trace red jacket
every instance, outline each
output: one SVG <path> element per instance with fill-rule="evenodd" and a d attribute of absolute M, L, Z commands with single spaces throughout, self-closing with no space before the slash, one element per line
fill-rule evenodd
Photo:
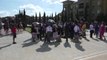
<path fill-rule="evenodd" d="M 11 33 L 16 33 L 16 27 L 12 27 L 11 31 L 13 32 Z"/>

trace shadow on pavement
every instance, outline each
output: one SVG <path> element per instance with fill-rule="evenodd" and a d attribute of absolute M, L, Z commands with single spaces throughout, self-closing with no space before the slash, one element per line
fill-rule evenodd
<path fill-rule="evenodd" d="M 32 38 L 25 40 L 24 42 L 32 41 Z"/>
<path fill-rule="evenodd" d="M 79 50 L 81 51 L 85 51 L 85 49 L 79 44 L 81 43 L 75 43 L 75 47 Z"/>
<path fill-rule="evenodd" d="M 12 36 L 12 34 L 9 34 L 5 35 L 0 35 L 0 38 L 8 36 Z"/>
<path fill-rule="evenodd" d="M 106 43 L 107 43 L 107 39 L 105 37 L 104 40 L 100 40 L 102 41 Z"/>
<path fill-rule="evenodd" d="M 40 46 L 41 47 L 35 50 L 38 52 L 47 52 L 51 50 L 51 48 L 50 48 L 48 43 L 44 43 Z"/>
<path fill-rule="evenodd" d="M 71 39 L 71 42 L 75 43 L 75 40 L 73 39 Z"/>
<path fill-rule="evenodd" d="M 31 39 L 27 39 L 29 40 L 24 41 L 23 45 L 22 43 L 23 47 L 22 45 L 23 48 L 26 47 L 39 43 L 40 41 L 31 42 L 33 41 Z M 28 42 L 27 41 L 31 40 L 32 41 Z M 25 43 L 26 41 L 28 43 Z"/>
<path fill-rule="evenodd" d="M 103 40 L 103 42 L 107 43 L 107 40 Z"/>
<path fill-rule="evenodd" d="M 64 44 L 64 47 L 67 48 L 67 47 L 71 48 L 71 46 L 67 40 Z"/>
<path fill-rule="evenodd" d="M 84 38 L 85 40 L 89 42 L 90 40 L 88 38 Z"/>
<path fill-rule="evenodd" d="M 11 46 L 11 44 L 6 45 L 1 47 L 0 48 L 1 49 Z"/>
<path fill-rule="evenodd" d="M 59 46 L 61 42 L 52 42 L 48 44 L 51 45 L 55 45 L 55 47 L 58 47 Z"/>
<path fill-rule="evenodd" d="M 93 40 L 98 41 L 100 40 L 98 39 L 92 38 Z"/>

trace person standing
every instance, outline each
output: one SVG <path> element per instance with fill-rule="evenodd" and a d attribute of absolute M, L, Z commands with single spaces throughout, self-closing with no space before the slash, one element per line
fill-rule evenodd
<path fill-rule="evenodd" d="M 63 26 L 62 22 L 59 22 L 58 27 L 58 33 L 61 37 L 63 34 Z"/>
<path fill-rule="evenodd" d="M 65 30 L 64 28 L 65 32 L 65 36 L 67 42 L 68 41 L 69 35 L 69 23 L 67 21 L 65 24 Z"/>
<path fill-rule="evenodd" d="M 104 34 L 106 27 L 105 29 L 105 24 L 102 22 L 100 26 L 99 31 L 100 39 L 102 40 L 104 36 Z"/>
<path fill-rule="evenodd" d="M 92 22 L 90 25 L 90 38 L 93 38 L 94 30 L 94 26 Z"/>
<path fill-rule="evenodd" d="M 49 42 L 49 44 L 52 37 L 52 35 L 53 29 L 51 25 L 48 25 L 46 28 L 46 37 L 45 42 Z"/>
<path fill-rule="evenodd" d="M 9 22 L 6 20 L 4 23 L 4 29 L 6 34 L 8 34 L 9 28 Z"/>
<path fill-rule="evenodd" d="M 39 28 L 39 39 L 42 40 L 43 35 L 44 37 L 44 32 L 43 23 L 40 23 Z"/>
<path fill-rule="evenodd" d="M 22 32 L 23 27 L 22 22 L 19 22 L 17 26 L 18 32 Z"/>
<path fill-rule="evenodd" d="M 99 26 L 98 22 L 95 22 L 94 28 L 95 26 L 95 33 L 97 39 L 98 37 L 99 30 Z"/>
<path fill-rule="evenodd" d="M 54 24 L 53 27 L 53 40 L 54 38 L 57 42 L 61 42 L 61 41 L 60 35 L 58 35 L 58 28 L 56 24 Z"/>
<path fill-rule="evenodd" d="M 0 36 L 2 32 L 1 33 L 2 27 L 2 22 L 0 20 Z"/>
<path fill-rule="evenodd" d="M 74 38 L 76 43 L 79 43 L 79 38 L 80 28 L 77 22 L 74 27 Z"/>
<path fill-rule="evenodd" d="M 14 24 L 11 29 L 11 30 L 13 37 L 13 44 L 16 44 L 15 40 L 16 36 L 16 26 Z"/>
<path fill-rule="evenodd" d="M 36 27 L 37 33 L 37 39 L 40 40 L 41 40 L 40 37 L 41 39 L 40 32 L 40 28 L 39 23 Z"/>
<path fill-rule="evenodd" d="M 74 23 L 72 21 L 69 26 L 69 28 L 70 38 L 73 39 L 74 35 Z"/>
<path fill-rule="evenodd" d="M 86 22 L 84 22 L 81 28 L 82 32 L 83 39 L 84 38 L 86 38 Z"/>
<path fill-rule="evenodd" d="M 36 26 L 33 22 L 31 29 L 32 38 L 32 42 L 35 42 L 35 39 L 37 39 L 37 31 Z"/>

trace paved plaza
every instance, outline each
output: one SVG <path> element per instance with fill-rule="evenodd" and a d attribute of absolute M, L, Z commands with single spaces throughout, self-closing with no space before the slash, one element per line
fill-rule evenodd
<path fill-rule="evenodd" d="M 66 41 L 63 37 L 62 40 L 62 42 L 60 43 L 55 43 L 55 42 L 48 44 L 43 42 L 43 41 L 31 42 L 31 34 L 25 31 L 21 33 L 18 33 L 16 40 L 17 44 L 12 44 L 12 37 L 11 35 L 5 36 L 0 37 L 0 60 L 107 60 L 107 41 L 102 41 L 98 39 L 94 38 L 94 39 L 89 38 L 89 33 L 87 33 L 87 39 L 83 39 L 79 40 L 81 41 L 81 45 L 80 43 L 76 43 L 72 42 L 69 38 L 69 40 L 67 43 Z M 107 32 L 105 35 L 107 39 Z"/>

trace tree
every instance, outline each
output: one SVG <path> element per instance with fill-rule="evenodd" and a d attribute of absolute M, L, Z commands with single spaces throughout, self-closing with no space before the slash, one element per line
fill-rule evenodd
<path fill-rule="evenodd" d="M 37 14 L 37 13 L 35 13 L 35 20 L 37 23 L 37 17 L 38 19 Z"/>
<path fill-rule="evenodd" d="M 88 8 L 89 10 L 88 2 L 85 7 L 85 15 L 84 16 L 85 20 L 87 20 L 88 14 Z"/>
<path fill-rule="evenodd" d="M 53 19 L 53 14 L 52 12 L 51 19 Z"/>
<path fill-rule="evenodd" d="M 100 22 L 104 21 L 105 23 L 106 19 L 106 16 L 102 13 L 98 14 L 98 15 L 96 19 L 99 23 Z"/>
<path fill-rule="evenodd" d="M 62 11 L 61 16 L 61 20 L 64 24 L 64 12 Z"/>
<path fill-rule="evenodd" d="M 26 12 L 24 8 L 22 16 L 21 19 L 22 17 L 22 22 L 24 30 L 25 30 L 26 26 L 27 26 L 26 19 Z"/>
<path fill-rule="evenodd" d="M 32 22 L 35 22 L 35 17 L 33 15 L 31 18 Z"/>
<path fill-rule="evenodd" d="M 60 16 L 58 13 L 56 22 L 58 22 L 60 19 L 59 15 Z"/>
<path fill-rule="evenodd" d="M 107 13 L 105 16 L 105 21 L 107 26 Z"/>
<path fill-rule="evenodd" d="M 67 17 L 67 13 L 68 12 L 64 11 L 64 22 L 67 22 L 68 18 Z"/>
<path fill-rule="evenodd" d="M 46 13 L 44 11 L 43 18 L 43 23 L 46 23 Z"/>
<path fill-rule="evenodd" d="M 49 18 L 47 14 L 46 18 L 46 22 L 47 22 Z"/>
<path fill-rule="evenodd" d="M 54 19 L 56 23 L 57 18 L 56 11 L 55 14 Z"/>
<path fill-rule="evenodd" d="M 39 21 L 37 22 L 41 22 L 41 13 L 39 11 Z"/>

